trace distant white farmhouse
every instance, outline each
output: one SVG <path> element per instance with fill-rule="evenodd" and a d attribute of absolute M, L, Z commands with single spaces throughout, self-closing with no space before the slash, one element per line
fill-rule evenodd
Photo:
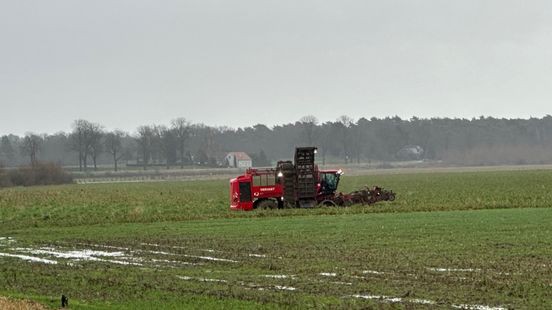
<path fill-rule="evenodd" d="M 252 167 L 252 160 L 249 155 L 244 152 L 231 152 L 226 155 L 225 160 L 229 167 L 242 168 L 246 169 Z"/>
<path fill-rule="evenodd" d="M 417 145 L 407 145 L 402 148 L 397 152 L 397 156 L 399 159 L 408 160 L 421 160 L 424 154 L 424 150 L 421 146 Z"/>

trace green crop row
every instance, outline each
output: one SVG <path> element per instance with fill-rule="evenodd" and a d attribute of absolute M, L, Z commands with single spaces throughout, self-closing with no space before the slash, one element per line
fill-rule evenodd
<path fill-rule="evenodd" d="M 348 192 L 366 185 L 379 185 L 394 190 L 397 194 L 397 201 L 390 203 L 381 203 L 370 206 L 357 206 L 350 208 L 329 208 L 310 210 L 282 210 L 262 212 L 234 212 L 229 210 L 228 191 L 228 182 L 224 180 L 210 181 L 72 185 L 4 189 L 0 191 L 0 226 L 4 228 L 87 225 L 91 224 L 136 222 L 141 223 L 219 218 L 288 216 L 322 214 L 352 214 L 382 212 L 434 211 L 503 208 L 547 207 L 552 205 L 552 171 L 507 171 L 497 172 L 436 173 L 369 176 L 344 176 L 340 191 Z"/>

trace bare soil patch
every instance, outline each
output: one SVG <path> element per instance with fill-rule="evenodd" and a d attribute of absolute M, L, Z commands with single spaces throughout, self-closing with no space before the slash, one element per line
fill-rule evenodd
<path fill-rule="evenodd" d="M 41 304 L 32 301 L 26 300 L 20 300 L 3 297 L 0 296 L 0 309 L 7 310 L 37 310 L 48 309 L 47 307 Z"/>

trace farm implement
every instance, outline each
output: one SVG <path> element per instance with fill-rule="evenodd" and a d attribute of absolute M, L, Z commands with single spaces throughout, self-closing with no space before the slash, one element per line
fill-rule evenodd
<path fill-rule="evenodd" d="M 278 161 L 276 168 L 250 168 L 242 175 L 230 180 L 230 195 L 231 209 L 236 210 L 270 209 L 283 208 L 311 208 L 319 206 L 332 207 L 330 206 L 345 207 L 355 204 L 369 205 L 382 201 L 393 201 L 396 195 L 393 191 L 384 189 L 378 186 L 367 187 L 345 194 L 337 191 L 340 179 L 343 174 L 342 170 L 319 170 L 315 162 L 316 147 L 300 147 L 295 150 L 294 161 Z"/>

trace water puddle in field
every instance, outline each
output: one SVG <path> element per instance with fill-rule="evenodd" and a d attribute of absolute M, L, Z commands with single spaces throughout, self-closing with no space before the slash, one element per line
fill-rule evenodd
<path fill-rule="evenodd" d="M 66 259 L 76 262 L 83 261 L 92 261 L 105 262 L 114 264 L 125 265 L 143 266 L 143 264 L 136 262 L 136 258 L 126 255 L 122 252 L 111 252 L 91 250 L 87 249 L 79 250 L 72 250 L 62 251 L 64 250 L 48 247 L 42 247 L 37 249 L 27 248 L 14 248 L 15 251 L 38 255 L 43 255 Z M 120 259 L 113 259 L 118 258 Z"/>
<path fill-rule="evenodd" d="M 261 258 L 265 258 L 268 256 L 261 254 L 249 253 L 248 256 L 251 257 Z"/>
<path fill-rule="evenodd" d="M 0 237 L 0 246 L 15 242 L 15 239 L 11 237 Z"/>
<path fill-rule="evenodd" d="M 381 295 L 363 295 L 358 294 L 350 296 L 352 297 L 361 299 L 378 300 L 385 302 L 398 303 L 403 302 L 404 299 L 399 297 L 392 297 Z M 428 300 L 427 302 L 432 303 L 432 302 Z"/>
<path fill-rule="evenodd" d="M 321 272 L 323 273 L 319 273 L 319 275 L 329 277 L 335 277 L 338 275 L 335 273 Z"/>
<path fill-rule="evenodd" d="M 281 285 L 273 285 L 269 286 L 252 283 L 248 283 L 241 281 L 235 282 L 240 286 L 244 287 L 246 289 L 255 289 L 261 291 L 269 290 L 292 291 L 297 291 L 297 288 L 291 286 Z M 228 280 L 220 279 L 209 278 L 197 277 L 185 276 L 177 275 L 176 278 L 187 281 L 207 282 L 218 283 L 228 283 Z M 265 275 L 265 277 L 280 279 L 288 278 L 292 278 L 295 276 L 279 275 Z"/>
<path fill-rule="evenodd" d="M 173 256 L 174 256 L 179 254 L 162 251 L 158 251 L 146 250 L 133 250 L 136 252 L 146 252 L 146 253 L 162 255 Z"/>
<path fill-rule="evenodd" d="M 230 259 L 207 256 L 197 255 L 181 254 L 171 253 L 159 251 L 150 251 L 148 252 L 156 254 L 175 255 L 181 255 L 185 257 L 194 258 L 198 259 L 211 261 L 224 262 L 236 263 L 239 261 Z M 141 243 L 141 245 L 143 245 L 155 247 L 164 247 L 174 249 L 185 249 L 189 250 L 191 249 L 183 247 L 177 246 L 166 246 L 157 244 L 147 243 Z M 224 251 L 222 251 L 211 249 L 197 249 L 200 251 L 211 253 L 224 253 Z"/>
<path fill-rule="evenodd" d="M 452 306 L 453 308 L 471 310 L 507 310 L 507 308 L 501 307 L 495 307 L 483 305 L 479 305 L 461 304 L 453 304 Z"/>
<path fill-rule="evenodd" d="M 127 248 L 117 247 L 110 246 L 111 248 L 120 249 L 124 249 L 132 253 L 145 253 L 158 255 L 175 256 L 179 256 L 198 259 L 203 260 L 221 262 L 226 262 L 237 263 L 238 261 L 230 259 L 214 257 L 210 256 L 194 255 L 175 253 L 164 251 L 153 250 L 141 249 L 131 249 Z M 165 246 L 156 244 L 148 243 L 141 243 L 141 245 L 149 246 L 154 247 L 162 247 L 176 249 L 189 249 L 184 247 L 174 246 Z M 209 249 L 199 249 L 199 251 L 204 251 L 212 253 L 217 252 L 223 252 Z M 184 262 L 185 264 L 194 265 L 198 265 L 198 263 L 194 263 Z M 96 245 L 92 246 L 101 247 L 108 247 L 108 246 Z"/>
<path fill-rule="evenodd" d="M 439 304 L 435 301 L 424 299 L 414 298 L 410 298 L 394 297 L 382 295 L 365 295 L 358 294 L 354 295 L 350 295 L 354 298 L 373 300 L 379 301 L 387 303 L 407 303 L 429 305 L 435 305 Z M 453 308 L 475 310 L 507 310 L 503 307 L 496 307 L 484 305 L 468 304 L 452 304 L 451 307 Z"/>
<path fill-rule="evenodd" d="M 431 271 L 440 272 L 478 272 L 482 270 L 480 269 L 475 268 L 477 269 L 468 268 L 464 269 L 460 268 L 440 268 L 428 267 L 427 269 Z"/>
<path fill-rule="evenodd" d="M 361 272 L 364 274 L 370 274 L 381 275 L 386 273 L 384 272 L 383 272 L 372 270 L 365 270 Z"/>
<path fill-rule="evenodd" d="M 297 276 L 293 275 L 264 275 L 264 277 L 268 278 L 281 279 L 294 278 Z"/>
<path fill-rule="evenodd" d="M 141 245 L 155 247 L 163 247 L 168 248 L 175 249 L 194 250 L 186 247 L 178 246 L 163 245 L 152 243 L 141 243 Z M 220 250 L 210 249 L 198 249 L 196 250 L 211 253 L 228 253 L 228 252 Z M 267 256 L 263 254 L 249 253 L 246 255 L 249 257 L 262 258 L 266 258 Z M 214 258 L 210 260 L 232 262 L 236 262 L 238 261 L 223 259 L 218 258 Z M 198 258 L 200 257 L 195 257 Z"/>
<path fill-rule="evenodd" d="M 481 272 L 485 271 L 486 272 L 490 272 L 496 274 L 496 275 L 509 276 L 515 275 L 516 276 L 522 275 L 522 273 L 516 272 L 517 273 L 504 272 L 489 270 L 484 270 L 477 268 L 445 268 L 427 267 L 426 269 L 430 271 L 444 273 L 466 273 Z M 467 279 L 464 277 L 459 277 L 459 279 Z"/>
<path fill-rule="evenodd" d="M 183 254 L 184 257 L 194 258 L 211 261 L 228 262 L 234 263 L 238 263 L 238 261 L 229 259 L 219 258 L 207 256 L 203 256 L 189 255 Z"/>
<path fill-rule="evenodd" d="M 276 288 L 278 290 L 294 291 L 298 290 L 294 287 L 285 286 L 275 285 L 274 288 Z"/>
<path fill-rule="evenodd" d="M 191 250 L 190 248 L 179 246 L 163 245 L 152 243 L 140 243 L 140 245 L 155 247 L 161 247 L 174 249 L 178 249 Z M 224 253 L 224 251 L 217 250 L 211 249 L 196 249 L 199 251 L 213 253 Z"/>
<path fill-rule="evenodd" d="M 349 282 L 333 281 L 335 282 L 330 282 L 330 283 L 338 285 L 342 285 L 351 286 L 354 284 L 350 282 Z"/>
<path fill-rule="evenodd" d="M 58 264 L 58 262 L 53 260 L 46 259 L 38 257 L 23 255 L 14 254 L 8 253 L 4 253 L 0 252 L 0 256 L 5 257 L 7 257 L 18 258 L 26 261 L 39 263 L 50 264 Z"/>
<path fill-rule="evenodd" d="M 72 248 L 57 247 L 52 246 L 32 248 L 30 247 L 12 247 L 16 240 L 10 237 L 0 237 L 0 247 L 6 250 L 0 256 L 18 258 L 31 262 L 49 264 L 57 264 L 58 260 L 52 260 L 51 258 L 63 259 L 68 266 L 75 266 L 79 262 L 88 261 L 115 264 L 120 265 L 161 268 L 168 267 L 173 268 L 187 266 L 203 265 L 203 263 L 182 261 L 175 259 L 168 260 L 159 256 L 185 257 L 208 261 L 237 263 L 239 261 L 228 259 L 209 256 L 180 254 L 163 251 L 157 251 L 142 249 L 133 249 L 126 247 L 122 247 L 109 245 L 78 243 L 67 243 Z M 73 248 L 76 245 L 97 248 L 95 249 L 77 249 Z M 31 256 L 27 254 L 37 255 Z"/>
<path fill-rule="evenodd" d="M 192 249 L 180 246 L 178 246 L 162 245 L 153 243 L 141 243 L 141 245 L 155 247 L 162 247 L 174 249 L 181 249 L 190 250 Z M 197 258 L 217 261 L 234 262 L 238 262 L 234 260 L 233 260 L 218 258 L 213 257 L 207 258 L 207 256 L 202 256 L 205 257 L 199 256 L 194 257 Z M 221 250 L 210 249 L 197 249 L 197 250 L 210 253 L 229 253 Z M 263 254 L 249 253 L 246 255 L 249 257 L 262 258 L 266 258 L 267 256 Z"/>
<path fill-rule="evenodd" d="M 37 263 L 49 264 L 54 265 L 58 264 L 58 262 L 54 260 L 33 256 L 25 255 L 21 254 L 11 253 L 0 252 L 0 257 L 4 257 L 17 258 L 28 262 Z M 0 237 L 0 247 L 5 248 L 11 245 L 16 242 L 15 238 L 9 237 Z M 7 248 L 9 249 L 7 250 L 13 250 L 11 249 Z"/>
<path fill-rule="evenodd" d="M 226 283 L 228 282 L 227 280 L 219 279 L 204 278 L 198 277 L 180 276 L 175 276 L 178 278 L 182 280 L 190 281 L 193 280 L 203 282 L 213 282 L 222 283 Z"/>
<path fill-rule="evenodd" d="M 24 248 L 14 248 L 17 250 L 22 251 L 26 251 L 33 254 L 46 254 L 61 258 L 72 258 L 85 260 L 96 257 L 124 257 L 126 253 L 120 252 L 111 252 L 92 250 L 88 249 L 80 250 L 71 250 L 63 252 L 51 247 L 43 247 L 38 249 Z"/>
<path fill-rule="evenodd" d="M 177 264 L 194 266 L 201 265 L 201 264 L 196 263 L 192 263 L 184 261 L 178 261 L 162 259 L 151 259 L 152 262 L 158 262 L 172 264 Z"/>
<path fill-rule="evenodd" d="M 129 248 L 117 246 L 108 245 L 104 245 L 87 243 L 71 243 L 71 245 L 78 245 L 90 247 L 101 248 L 110 249 L 114 249 L 126 251 L 131 251 L 131 249 Z"/>
<path fill-rule="evenodd" d="M 412 299 L 408 299 L 408 301 L 412 303 L 419 304 L 432 305 L 437 303 L 435 302 L 430 300 L 414 298 Z"/>

